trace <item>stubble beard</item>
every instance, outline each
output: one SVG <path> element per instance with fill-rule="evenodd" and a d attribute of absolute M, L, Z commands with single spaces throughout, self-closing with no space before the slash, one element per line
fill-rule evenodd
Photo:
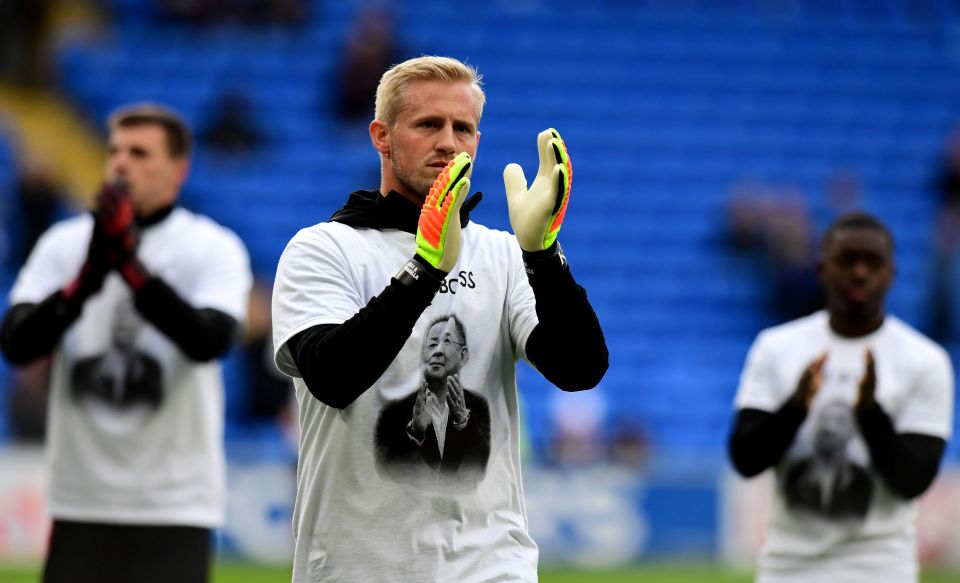
<path fill-rule="evenodd" d="M 391 158 L 391 166 L 395 178 L 405 189 L 416 194 L 421 200 L 425 200 L 429 192 L 432 185 L 435 180 L 417 176 L 410 172 L 399 162 L 396 156 Z M 396 152 L 395 147 L 392 151 Z"/>

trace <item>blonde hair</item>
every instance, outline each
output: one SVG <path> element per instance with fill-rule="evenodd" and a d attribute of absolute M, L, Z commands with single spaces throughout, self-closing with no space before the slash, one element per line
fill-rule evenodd
<path fill-rule="evenodd" d="M 172 109 L 155 103 L 143 102 L 122 107 L 113 112 L 107 120 L 107 128 L 111 132 L 119 128 L 125 128 L 146 125 L 153 125 L 161 127 L 165 133 L 169 155 L 173 158 L 185 158 L 191 155 L 193 147 L 193 138 L 189 126 L 180 114 Z"/>
<path fill-rule="evenodd" d="M 438 56 L 420 56 L 395 65 L 385 72 L 380 81 L 376 91 L 375 118 L 392 127 L 403 107 L 407 89 L 413 81 L 422 81 L 465 82 L 470 84 L 477 99 L 477 118 L 481 118 L 485 100 L 485 95 L 481 86 L 482 77 L 476 69 L 453 58 Z"/>

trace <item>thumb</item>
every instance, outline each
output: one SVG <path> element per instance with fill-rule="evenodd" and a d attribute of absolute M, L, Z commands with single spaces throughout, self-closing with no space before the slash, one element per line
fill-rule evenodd
<path fill-rule="evenodd" d="M 527 182 L 522 168 L 518 164 L 512 163 L 505 167 L 503 174 L 505 189 L 507 194 L 508 200 L 521 195 L 527 191 Z"/>

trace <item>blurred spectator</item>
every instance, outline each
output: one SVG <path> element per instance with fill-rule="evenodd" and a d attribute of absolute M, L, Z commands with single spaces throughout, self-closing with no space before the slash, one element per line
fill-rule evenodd
<path fill-rule="evenodd" d="M 606 447 L 604 431 L 607 420 L 607 400 L 600 387 L 591 391 L 573 392 L 554 392 L 550 393 L 551 433 L 551 441 L 548 453 L 548 460 L 555 465 L 564 467 L 590 465 L 604 460 L 606 456 Z"/>
<path fill-rule="evenodd" d="M 861 208 L 863 191 L 861 178 L 855 170 L 848 168 L 836 168 L 827 178 L 825 189 L 827 203 L 833 216 L 838 216 Z"/>
<path fill-rule="evenodd" d="M 26 365 L 13 368 L 7 407 L 12 435 L 16 440 L 24 442 L 42 442 L 46 432 L 46 413 L 48 397 L 48 386 L 52 358 L 46 357 Z"/>
<path fill-rule="evenodd" d="M 373 116 L 373 107 L 377 86 L 383 73 L 393 64 L 402 60 L 402 53 L 394 34 L 394 23 L 389 15 L 379 10 L 367 8 L 360 12 L 351 32 L 348 36 L 344 54 L 338 74 L 334 104 L 338 115 L 346 122 L 369 122 Z"/>
<path fill-rule="evenodd" d="M 734 186 L 727 208 L 726 245 L 731 252 L 737 255 L 749 255 L 761 253 L 765 245 L 767 213 L 766 206 L 766 191 L 762 184 L 752 181 L 745 181 Z"/>
<path fill-rule="evenodd" d="M 296 426 L 296 419 L 290 419 L 293 390 L 291 380 L 277 369 L 273 359 L 273 347 L 271 335 L 271 297 L 272 283 L 258 279 L 251 290 L 248 315 L 248 327 L 243 346 L 243 351 L 249 383 L 249 399 L 246 413 L 251 419 L 258 420 L 275 419 L 285 427 L 290 423 Z"/>
<path fill-rule="evenodd" d="M 0 0 L 0 77 L 15 84 L 37 86 L 47 81 L 46 60 L 43 55 L 44 37 L 47 28 L 52 0 Z"/>
<path fill-rule="evenodd" d="M 935 188 L 939 199 L 938 203 L 940 207 L 935 230 L 932 278 L 930 290 L 928 334 L 940 343 L 947 343 L 953 340 L 955 335 L 954 292 L 956 253 L 960 239 L 960 125 L 949 134 L 944 151 L 944 156 L 936 177 Z"/>
<path fill-rule="evenodd" d="M 212 105 L 208 123 L 200 132 L 200 139 L 213 152 L 229 156 L 242 157 L 258 149 L 264 143 L 264 136 L 252 113 L 249 99 L 245 93 L 234 90 L 225 92 L 218 96 Z"/>
<path fill-rule="evenodd" d="M 795 189 L 770 190 L 762 184 L 749 181 L 735 186 L 728 204 L 725 244 L 733 255 L 755 260 L 770 292 L 770 307 L 772 316 L 778 321 L 785 321 L 811 313 L 824 306 L 817 270 L 817 251 L 814 230 L 809 211 L 802 193 Z"/>
<path fill-rule="evenodd" d="M 26 157 L 21 163 L 14 185 L 15 203 L 14 216 L 12 223 L 14 238 L 11 259 L 17 267 L 23 265 L 41 234 L 61 216 L 62 204 L 66 199 L 61 187 L 54 181 L 45 162 L 37 158 Z"/>
<path fill-rule="evenodd" d="M 807 315 L 823 307 L 822 292 L 817 271 L 818 256 L 816 237 L 805 201 L 799 191 L 789 191 L 768 216 L 766 253 L 770 269 L 773 295 L 772 306 L 778 321 L 786 321 Z"/>
<path fill-rule="evenodd" d="M 609 453 L 610 461 L 615 464 L 634 469 L 643 469 L 649 457 L 650 451 L 650 441 L 647 433 L 637 421 L 635 414 L 626 415 L 622 414 L 612 422 L 612 433 L 610 438 Z"/>

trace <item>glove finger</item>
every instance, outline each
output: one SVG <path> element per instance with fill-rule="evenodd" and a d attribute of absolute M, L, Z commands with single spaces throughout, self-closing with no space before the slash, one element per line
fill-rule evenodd
<path fill-rule="evenodd" d="M 454 197 L 450 211 L 451 214 L 459 217 L 462 208 L 469 192 L 471 182 L 470 179 L 465 177 L 461 179 L 460 183 L 454 187 L 456 192 L 451 195 Z"/>
<path fill-rule="evenodd" d="M 552 181 L 556 186 L 556 193 L 555 204 L 551 219 L 546 231 L 543 242 L 543 248 L 546 249 L 550 247 L 556 239 L 565 216 L 569 199 L 568 180 L 566 177 L 566 167 L 561 164 L 556 164 L 553 171 Z"/>
<path fill-rule="evenodd" d="M 539 160 L 539 165 L 537 178 L 548 177 L 555 163 L 557 162 L 553 152 L 553 148 L 551 142 L 557 132 L 552 128 L 548 128 L 538 134 L 537 141 Z"/>
<path fill-rule="evenodd" d="M 503 173 L 504 183 L 508 201 L 515 197 L 520 196 L 527 191 L 527 182 L 522 168 L 518 164 L 512 163 L 506 166 Z"/>

